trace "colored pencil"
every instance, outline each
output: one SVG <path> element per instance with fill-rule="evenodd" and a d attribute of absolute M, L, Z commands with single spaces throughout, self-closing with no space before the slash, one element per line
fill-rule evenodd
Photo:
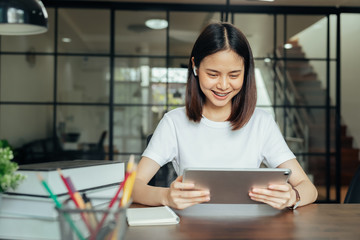
<path fill-rule="evenodd" d="M 55 203 L 56 207 L 60 209 L 62 208 L 62 205 L 58 200 L 56 196 L 56 194 L 55 196 L 46 182 L 40 174 L 38 174 L 38 178 Z M 70 226 L 74 231 L 78 237 L 79 239 L 84 240 L 86 239 L 84 238 L 79 230 L 71 219 L 69 215 L 65 213 L 64 212 L 64 216 L 66 220 L 69 224 Z"/>
<path fill-rule="evenodd" d="M 62 173 L 60 168 L 57 168 L 58 172 L 67 189 L 70 196 L 70 197 L 78 209 L 85 209 L 85 204 L 82 198 L 79 193 L 75 189 L 70 177 L 64 177 Z M 83 213 L 80 213 L 82 219 L 90 232 L 93 233 L 95 226 L 92 227 L 89 222 L 88 219 L 87 214 Z"/>
<path fill-rule="evenodd" d="M 135 159 L 134 155 L 131 155 L 127 165 L 127 167 L 124 179 L 120 185 L 117 191 L 112 199 L 109 204 L 108 207 L 109 211 L 111 209 L 118 198 L 119 195 L 121 191 L 124 187 L 129 178 L 130 175 L 135 165 Z M 96 229 L 95 233 L 95 237 L 98 232 L 99 232 L 107 217 L 108 213 L 104 213 L 104 214 Z M 120 202 L 121 204 L 121 201 Z"/>
<path fill-rule="evenodd" d="M 133 188 L 136 176 L 136 166 L 134 166 L 132 171 L 129 176 L 128 179 L 125 184 L 124 189 L 123 195 L 121 199 L 119 207 L 120 206 L 125 206 L 129 201 L 130 200 Z"/>

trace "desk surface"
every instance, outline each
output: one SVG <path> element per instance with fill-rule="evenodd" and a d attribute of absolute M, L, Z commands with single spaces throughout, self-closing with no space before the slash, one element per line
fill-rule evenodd
<path fill-rule="evenodd" d="M 128 227 L 125 240 L 145 239 L 149 240 L 156 239 L 169 239 L 173 240 L 188 239 L 206 240 L 211 239 L 342 239 L 360 239 L 360 204 L 313 204 L 308 206 L 302 207 L 294 211 L 287 210 L 260 216 L 253 216 L 249 215 L 250 210 L 246 212 L 248 216 L 238 217 L 231 216 L 227 218 L 223 218 L 220 214 L 212 217 L 207 216 L 201 217 L 195 217 L 182 212 L 177 212 L 181 219 L 180 224 L 166 226 Z"/>

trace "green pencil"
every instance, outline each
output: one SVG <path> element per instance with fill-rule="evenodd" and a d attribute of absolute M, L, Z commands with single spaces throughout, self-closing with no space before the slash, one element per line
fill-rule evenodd
<path fill-rule="evenodd" d="M 54 201 L 57 208 L 61 209 L 62 205 L 58 200 L 56 196 L 57 195 L 54 195 L 46 182 L 40 174 L 37 174 L 38 178 L 41 182 L 43 186 L 44 186 L 46 190 L 49 194 L 50 196 L 53 200 Z M 74 230 L 79 239 L 84 240 L 86 240 L 82 235 L 78 228 L 75 226 L 74 222 L 73 222 L 68 214 L 64 213 L 64 216 L 73 230 Z"/>

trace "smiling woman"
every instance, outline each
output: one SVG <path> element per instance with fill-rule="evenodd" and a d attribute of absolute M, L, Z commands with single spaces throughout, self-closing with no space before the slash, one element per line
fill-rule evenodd
<path fill-rule="evenodd" d="M 268 113 L 259 109 L 255 109 L 256 101 L 256 88 L 253 57 L 249 43 L 240 30 L 228 23 L 213 23 L 206 27 L 195 42 L 189 61 L 186 102 L 185 108 L 178 108 L 167 113 L 160 122 L 143 154 L 138 167 L 137 178 L 135 182 L 133 200 L 146 205 L 166 205 L 174 208 L 181 209 L 197 204 L 210 201 L 210 191 L 205 189 L 196 189 L 194 183 L 182 182 L 185 168 L 259 168 L 262 163 L 271 168 L 290 168 L 293 174 L 289 177 L 289 183 L 271 184 L 265 188 L 253 188 L 246 197 L 255 201 L 265 203 L 277 209 L 282 209 L 288 207 L 296 208 L 299 204 L 304 205 L 314 202 L 317 196 L 317 191 L 304 172 L 287 145 L 272 116 Z M 179 176 L 168 188 L 160 188 L 147 185 L 160 167 L 170 162 Z"/>
<path fill-rule="evenodd" d="M 194 45 L 189 63 L 189 76 L 187 86 L 187 92 L 186 109 L 188 117 L 195 122 L 199 122 L 203 116 L 208 116 L 210 120 L 219 121 L 224 121 L 228 120 L 231 123 L 233 130 L 238 129 L 245 125 L 249 120 L 254 111 L 257 99 L 253 57 L 251 48 L 248 41 L 243 33 L 236 28 L 229 24 L 222 24 L 220 28 L 217 24 L 212 24 L 207 27 L 199 37 Z M 194 68 L 198 68 L 199 76 L 194 76 Z M 211 100 L 216 100 L 216 103 Z M 210 112 L 210 108 L 213 108 Z"/>

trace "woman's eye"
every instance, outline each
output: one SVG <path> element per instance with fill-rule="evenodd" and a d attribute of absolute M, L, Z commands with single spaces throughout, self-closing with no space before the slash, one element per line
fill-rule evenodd
<path fill-rule="evenodd" d="M 230 75 L 231 78 L 236 78 L 240 75 Z"/>
<path fill-rule="evenodd" d="M 211 77 L 216 77 L 218 75 L 214 74 L 209 74 L 211 73 L 207 74 Z"/>

